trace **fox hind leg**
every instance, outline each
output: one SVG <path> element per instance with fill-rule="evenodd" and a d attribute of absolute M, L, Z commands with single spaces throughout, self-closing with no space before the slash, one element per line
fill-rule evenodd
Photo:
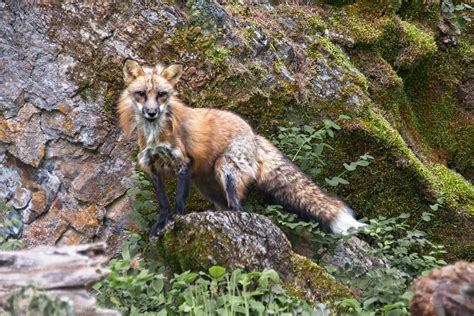
<path fill-rule="evenodd" d="M 217 178 L 226 196 L 227 202 L 227 209 L 235 211 L 243 211 L 241 204 L 241 200 L 244 198 L 248 184 L 252 181 L 253 178 L 251 174 L 247 174 L 241 170 L 237 164 L 227 157 L 223 156 L 216 162 L 215 169 Z"/>
<path fill-rule="evenodd" d="M 237 180 L 235 175 L 229 174 L 225 174 L 224 177 L 224 181 L 223 186 L 225 186 L 225 189 L 228 205 L 229 210 L 236 211 L 243 211 L 240 201 L 242 197 L 239 197 L 237 191 Z"/>

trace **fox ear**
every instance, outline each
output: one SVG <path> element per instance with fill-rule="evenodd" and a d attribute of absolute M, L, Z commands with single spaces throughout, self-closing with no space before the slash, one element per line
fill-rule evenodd
<path fill-rule="evenodd" d="M 134 81 L 136 78 L 140 76 L 145 74 L 141 66 L 134 60 L 129 59 L 125 62 L 123 70 L 124 76 L 124 80 L 127 85 Z"/>
<path fill-rule="evenodd" d="M 168 67 L 162 71 L 161 75 L 173 85 L 177 83 L 181 76 L 183 71 L 183 66 L 178 64 L 175 64 Z"/>

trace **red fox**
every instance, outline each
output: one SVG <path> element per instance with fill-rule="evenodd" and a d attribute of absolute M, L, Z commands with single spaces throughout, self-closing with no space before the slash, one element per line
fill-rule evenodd
<path fill-rule="evenodd" d="M 174 215 L 184 214 L 191 180 L 198 190 L 220 210 L 242 211 L 241 201 L 244 197 L 248 186 L 255 181 L 259 189 L 272 198 L 287 210 L 295 213 L 305 219 L 316 220 L 325 232 L 344 233 L 351 227 L 357 228 L 363 224 L 354 219 L 351 209 L 339 200 L 326 194 L 289 160 L 270 142 L 253 131 L 249 124 L 237 115 L 227 111 L 207 108 L 191 108 L 184 105 L 178 97 L 175 87 L 183 71 L 182 65 L 173 65 L 166 67 L 160 64 L 153 67 L 140 66 L 136 61 L 126 60 L 123 71 L 126 87 L 121 95 L 118 105 L 121 126 L 128 138 L 137 129 L 140 152 L 138 156 L 138 162 L 141 169 L 150 176 L 155 190 L 160 210 L 159 218 L 150 231 L 150 238 L 159 235 L 167 224 L 173 219 L 163 180 L 166 175 L 177 176 L 178 180 Z"/>

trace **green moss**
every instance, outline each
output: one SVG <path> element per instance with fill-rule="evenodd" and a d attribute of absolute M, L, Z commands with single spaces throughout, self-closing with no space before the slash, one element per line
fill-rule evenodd
<path fill-rule="evenodd" d="M 214 67 L 220 71 L 226 68 L 227 67 L 226 58 L 229 54 L 229 50 L 227 48 L 215 45 L 212 45 L 207 49 L 206 54 L 208 58 L 208 59 Z"/>
<path fill-rule="evenodd" d="M 295 277 L 294 280 L 285 284 L 285 289 L 293 296 L 308 300 L 313 303 L 322 302 L 333 304 L 344 299 L 353 297 L 352 293 L 345 287 L 336 281 L 326 270 L 307 258 L 294 253 L 290 259 L 292 263 Z M 317 293 L 319 297 L 312 297 L 308 295 L 308 287 L 313 292 Z"/>
<path fill-rule="evenodd" d="M 437 51 L 437 47 L 434 38 L 421 30 L 414 25 L 404 21 L 401 21 L 401 25 L 404 32 L 403 41 L 404 39 L 403 48 L 399 53 L 396 58 L 395 65 L 399 67 L 413 67 L 414 63 L 420 60 L 433 54 Z"/>
<path fill-rule="evenodd" d="M 420 133 L 422 140 L 428 147 L 424 152 L 426 156 L 436 162 L 442 163 L 455 169 L 468 178 L 474 176 L 474 125 L 471 118 L 460 108 L 454 95 L 468 63 L 469 57 L 474 55 L 466 41 L 462 40 L 457 47 L 451 47 L 437 52 L 434 56 L 421 62 L 414 70 L 401 74 L 404 78 L 406 94 L 410 102 L 410 106 L 413 116 L 412 120 L 416 129 Z"/>
<path fill-rule="evenodd" d="M 327 27 L 327 25 L 319 16 L 313 15 L 307 19 L 307 23 L 306 24 L 308 29 L 318 32 L 323 32 Z"/>
<path fill-rule="evenodd" d="M 384 29 L 383 26 L 391 19 L 387 18 L 383 18 L 372 21 L 369 18 L 357 16 L 351 16 L 346 22 L 352 36 L 355 42 L 360 45 L 373 45 L 378 42 L 384 33 Z"/>
<path fill-rule="evenodd" d="M 352 59 L 354 64 L 357 66 L 367 79 L 368 83 L 368 91 L 372 100 L 378 106 L 386 111 L 384 115 L 391 123 L 396 125 L 400 123 L 401 120 L 399 110 L 400 104 L 404 104 L 406 97 L 403 88 L 404 88 L 403 81 L 397 74 L 386 60 L 382 58 L 378 52 L 360 52 L 358 51 L 353 53 Z"/>
<path fill-rule="evenodd" d="M 400 20 L 400 18 L 393 14 L 377 14 L 373 11 L 364 9 L 368 4 L 359 2 L 354 5 L 335 12 L 332 17 L 332 25 L 340 32 L 347 35 L 354 40 L 354 48 L 370 51 L 376 50 L 385 60 L 397 68 L 402 67 L 408 68 L 413 67 L 415 63 L 428 56 L 432 55 L 437 49 L 433 36 L 430 35 L 418 28 L 413 24 Z M 383 3 L 382 6 L 389 8 L 388 4 Z"/>
<path fill-rule="evenodd" d="M 347 82 L 355 83 L 355 84 L 361 86 L 366 92 L 368 85 L 367 81 L 363 74 L 360 73 L 358 69 L 353 66 L 347 55 L 344 54 L 340 48 L 333 43 L 327 38 L 320 36 L 315 36 L 315 43 L 311 45 L 308 49 L 308 55 L 315 60 L 319 60 L 321 55 L 325 55 L 331 59 L 334 63 L 336 65 L 341 68 L 348 77 Z"/>
<path fill-rule="evenodd" d="M 438 26 L 440 15 L 440 11 L 439 4 L 435 2 L 429 3 L 425 1 L 402 1 L 402 5 L 397 13 L 403 20 L 412 21 L 423 24 L 426 28 L 431 29 L 436 29 Z"/>
<path fill-rule="evenodd" d="M 474 187 L 460 175 L 443 165 L 434 163 L 435 164 L 429 164 L 429 168 L 437 179 L 436 181 L 440 191 L 445 193 L 446 204 L 453 209 L 465 209 L 466 213 L 474 216 Z"/>
<path fill-rule="evenodd" d="M 196 230 L 180 218 L 176 218 L 173 229 L 167 230 L 157 243 L 158 253 L 160 258 L 172 271 L 177 273 L 189 270 L 198 271 L 202 271 L 206 270 L 215 263 L 211 256 L 212 254 L 210 243 L 216 236 L 217 232 L 213 231 L 212 233 L 205 230 Z"/>
<path fill-rule="evenodd" d="M 279 6 L 274 8 L 278 16 L 291 19 L 293 23 L 289 29 L 283 25 L 284 29 L 282 30 L 287 37 L 296 38 L 301 38 L 302 35 L 306 35 L 311 36 L 324 31 L 328 26 L 321 15 L 320 16 L 320 11 L 307 7 L 303 9 L 304 8 L 293 6 Z"/>
<path fill-rule="evenodd" d="M 380 0 L 376 1 L 370 0 L 358 0 L 355 5 L 360 12 L 364 12 L 372 14 L 376 16 L 381 16 L 387 14 L 392 14 L 396 12 L 400 8 L 402 0 Z"/>
<path fill-rule="evenodd" d="M 343 133 L 336 137 L 335 154 L 328 159 L 329 166 L 320 178 L 323 184 L 325 177 L 334 175 L 334 170 L 341 169 L 341 163 L 354 160 L 360 155 L 368 152 L 376 158 L 373 163 L 365 169 L 351 173 L 347 177 L 351 185 L 337 187 L 337 192 L 359 215 L 373 218 L 382 214 L 388 216 L 395 216 L 405 212 L 413 214 L 410 220 L 412 225 L 417 225 L 429 233 L 430 239 L 445 245 L 449 251 L 447 258 L 451 260 L 462 258 L 472 259 L 472 254 L 468 250 L 473 241 L 473 234 L 469 233 L 473 220 L 471 213 L 474 200 L 472 193 L 472 186 L 449 169 L 422 163 L 408 147 L 397 131 L 378 113 L 369 111 L 359 119 L 352 122 L 345 126 Z M 446 195 L 445 208 L 439 210 L 431 223 L 420 222 L 421 212 L 430 211 L 429 207 L 443 191 Z"/>

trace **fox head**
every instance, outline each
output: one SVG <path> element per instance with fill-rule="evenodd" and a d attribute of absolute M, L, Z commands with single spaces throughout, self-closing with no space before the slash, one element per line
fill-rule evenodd
<path fill-rule="evenodd" d="M 170 100 L 175 93 L 175 86 L 181 76 L 183 69 L 182 65 L 173 65 L 166 67 L 159 64 L 154 67 L 143 67 L 133 60 L 127 60 L 124 65 L 123 71 L 124 75 L 124 80 L 127 86 L 122 94 L 119 106 L 127 106 L 128 110 L 132 110 L 136 116 L 143 118 L 147 121 L 152 122 L 160 118 L 163 114 L 167 112 Z"/>

